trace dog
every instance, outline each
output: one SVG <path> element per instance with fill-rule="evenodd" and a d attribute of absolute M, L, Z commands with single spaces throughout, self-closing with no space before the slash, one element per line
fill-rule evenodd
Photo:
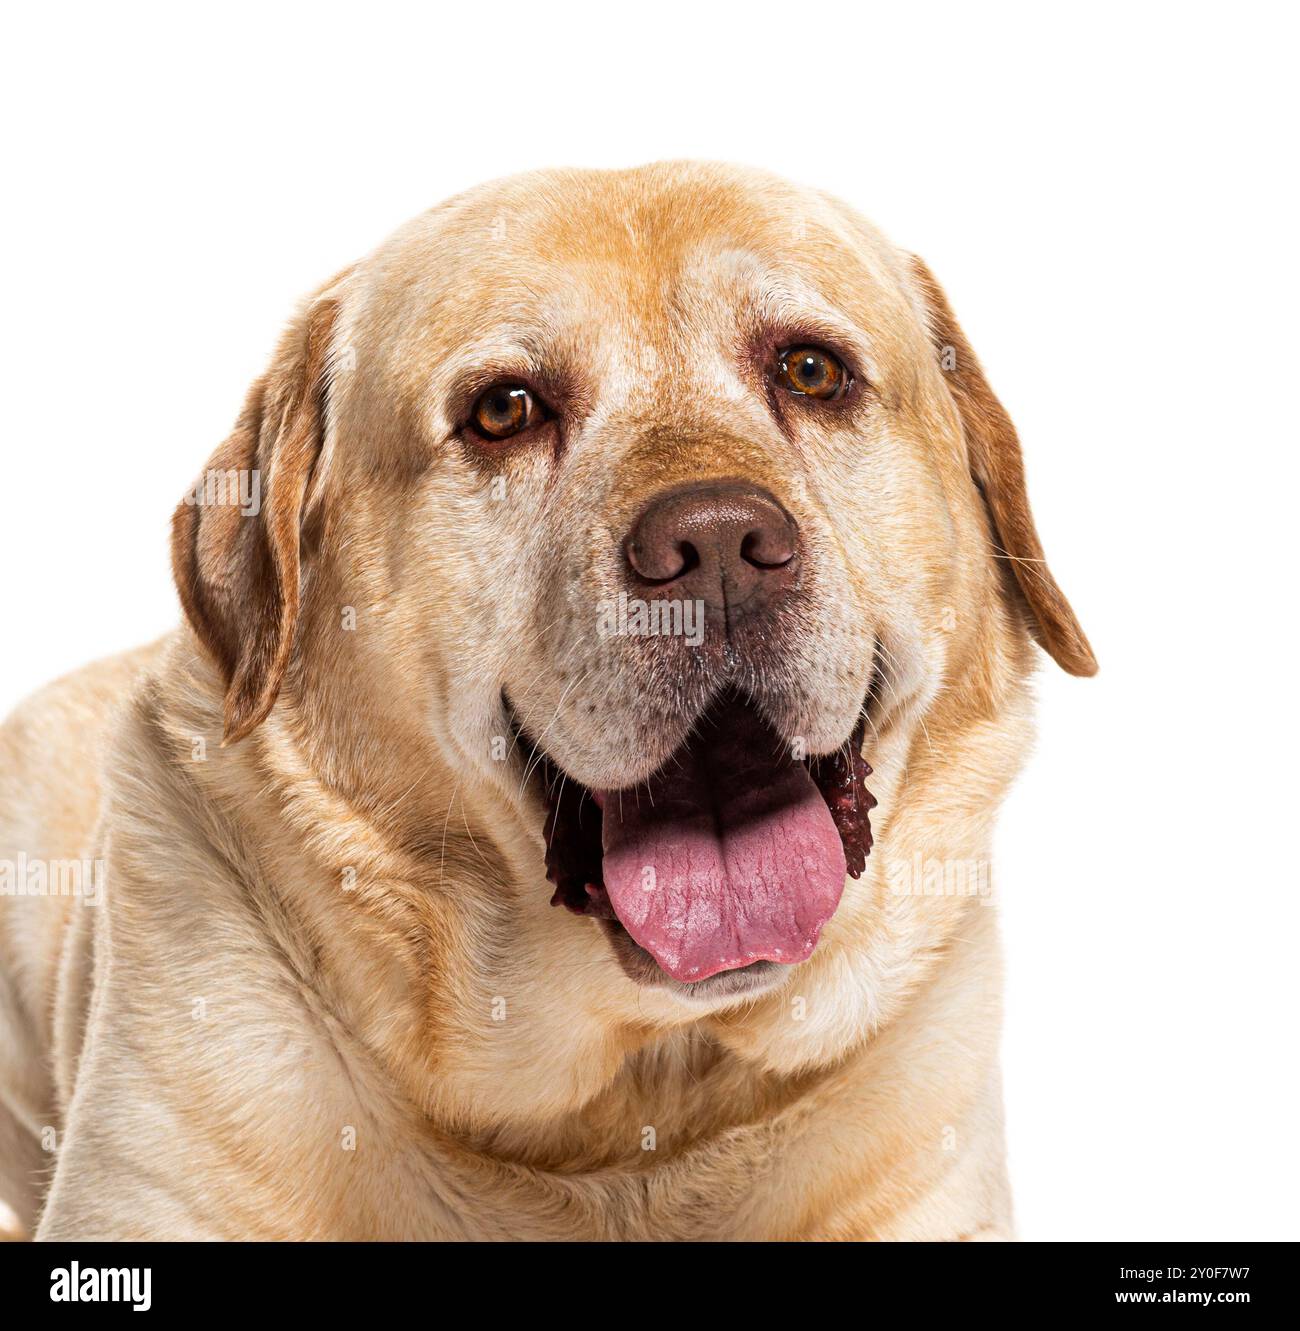
<path fill-rule="evenodd" d="M 485 185 L 435 207 L 308 298 L 172 524 L 172 560 L 185 623 L 166 639 L 53 684 L 18 708 L 0 745 L 0 1191 L 13 1231 L 50 1239 L 963 1240 L 1013 1238 L 999 1078 L 1000 961 L 986 871 L 992 820 L 1029 744 L 1035 643 L 1072 675 L 1095 672 L 1093 651 L 1042 557 L 1015 434 L 930 271 L 835 199 L 746 168 L 663 162 L 631 171 L 546 171 Z"/>

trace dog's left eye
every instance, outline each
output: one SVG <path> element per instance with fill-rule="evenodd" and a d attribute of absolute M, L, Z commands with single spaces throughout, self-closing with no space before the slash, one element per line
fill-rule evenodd
<path fill-rule="evenodd" d="M 779 382 L 791 393 L 821 400 L 837 398 L 848 384 L 849 376 L 841 362 L 829 352 L 810 346 L 800 346 L 786 349 L 779 354 L 777 364 Z"/>
<path fill-rule="evenodd" d="M 542 414 L 537 400 L 526 387 L 506 384 L 492 387 L 479 396 L 475 403 L 471 417 L 473 425 L 483 434 L 493 440 L 505 439 L 520 433 L 538 420 Z"/>

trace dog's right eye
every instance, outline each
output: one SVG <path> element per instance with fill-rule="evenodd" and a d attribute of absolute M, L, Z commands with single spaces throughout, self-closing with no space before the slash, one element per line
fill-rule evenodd
<path fill-rule="evenodd" d="M 495 386 L 482 393 L 475 403 L 471 416 L 471 422 L 480 433 L 492 440 L 502 440 L 518 434 L 541 418 L 542 412 L 537 400 L 527 388 L 519 385 L 504 384 Z"/>
<path fill-rule="evenodd" d="M 777 360 L 778 381 L 789 393 L 821 400 L 829 400 L 841 396 L 850 382 L 848 372 L 839 360 L 829 352 L 813 346 L 799 346 L 787 349 L 779 354 Z"/>

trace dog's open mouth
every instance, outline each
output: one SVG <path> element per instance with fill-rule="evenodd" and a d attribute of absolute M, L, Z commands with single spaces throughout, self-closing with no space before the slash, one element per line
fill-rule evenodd
<path fill-rule="evenodd" d="M 544 777 L 548 810 L 545 826 L 547 876 L 556 887 L 551 903 L 619 925 L 673 979 L 687 984 L 764 961 L 791 964 L 808 959 L 840 899 L 846 876 L 859 877 L 873 842 L 868 813 L 877 803 L 864 784 L 871 769 L 861 756 L 865 711 L 846 746 L 826 757 L 799 758 L 797 747 L 774 732 L 747 698 L 733 693 L 720 700 L 703 716 L 689 738 L 646 783 L 622 790 L 592 791 L 567 778 L 539 748 L 532 752 Z"/>

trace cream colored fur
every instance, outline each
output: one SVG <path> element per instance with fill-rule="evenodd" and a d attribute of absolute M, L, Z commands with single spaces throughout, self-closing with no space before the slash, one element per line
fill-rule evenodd
<path fill-rule="evenodd" d="M 24 1230 L 51 1238 L 718 1238 L 955 1239 L 1011 1236 L 998 1063 L 1000 976 L 995 909 L 987 897 L 898 892 L 896 865 L 987 861 L 993 816 L 1030 742 L 1031 632 L 1076 674 L 1092 659 L 1035 546 L 1015 440 L 926 272 L 837 202 L 752 171 L 672 163 L 630 172 L 551 172 L 488 185 L 422 216 L 308 302 L 263 384 L 245 442 L 263 468 L 273 564 L 250 572 L 230 531 L 178 527 L 178 569 L 194 628 L 62 680 L 26 702 L 0 731 L 0 859 L 90 856 L 106 864 L 105 898 L 0 897 L 0 1195 Z M 589 786 L 640 781 L 673 751 L 685 723 L 630 652 L 591 633 L 594 600 L 615 586 L 610 550 L 652 493 L 681 480 L 737 474 L 769 488 L 796 516 L 819 570 L 804 632 L 789 646 L 771 722 L 821 752 L 845 740 L 880 647 L 884 686 L 867 738 L 877 844 L 809 960 L 742 1000 L 633 983 L 596 925 L 547 904 L 540 801 L 517 752 L 497 762 L 503 689 L 555 759 Z M 775 418 L 740 344 L 749 331 L 800 327 L 853 351 L 871 394 L 853 413 Z M 566 366 L 571 423 L 563 440 L 482 457 L 458 432 L 461 387 L 477 372 L 542 374 Z M 270 576 L 288 634 L 238 620 Z M 199 623 L 228 592 L 235 628 Z"/>

